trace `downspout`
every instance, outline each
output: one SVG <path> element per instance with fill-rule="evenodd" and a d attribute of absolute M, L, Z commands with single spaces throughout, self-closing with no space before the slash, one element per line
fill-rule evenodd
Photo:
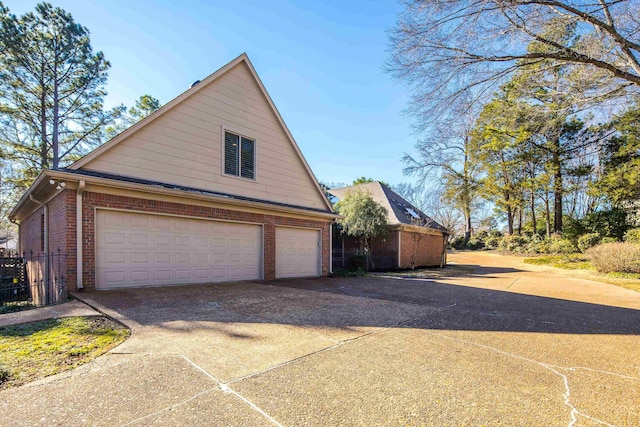
<path fill-rule="evenodd" d="M 49 244 L 48 239 L 49 241 L 48 212 L 48 205 L 34 198 L 35 197 L 30 193 L 29 197 L 31 201 L 43 207 L 44 223 L 44 228 L 43 232 L 44 236 L 44 253 L 48 255 Z"/>
<path fill-rule="evenodd" d="M 333 274 L 333 226 L 335 222 L 335 219 L 330 223 L 329 228 L 329 275 Z"/>
<path fill-rule="evenodd" d="M 402 268 L 401 263 L 402 258 L 401 251 L 402 246 L 401 243 L 401 239 L 402 233 L 401 228 L 398 228 L 398 256 L 397 267 L 398 269 Z"/>
<path fill-rule="evenodd" d="M 85 187 L 85 181 L 80 179 L 76 195 L 76 275 L 77 279 L 76 284 L 76 289 L 79 290 L 83 289 L 83 214 L 82 216 L 83 208 L 83 194 Z"/>
<path fill-rule="evenodd" d="M 44 247 L 44 283 L 47 284 L 49 283 L 49 241 L 48 210 L 48 205 L 38 200 L 30 193 L 29 199 L 33 202 L 43 207 L 44 227 L 43 231 Z"/>

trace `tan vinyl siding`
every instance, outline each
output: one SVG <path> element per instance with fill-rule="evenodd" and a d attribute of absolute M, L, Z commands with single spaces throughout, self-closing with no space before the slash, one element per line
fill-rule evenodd
<path fill-rule="evenodd" d="M 117 145 L 88 162 L 81 168 L 159 181 L 313 208 L 325 209 L 326 205 L 316 186 L 290 142 L 245 64 L 239 64 Z M 239 133 L 256 141 L 256 179 L 252 180 L 222 175 L 222 127 L 234 133 Z"/>

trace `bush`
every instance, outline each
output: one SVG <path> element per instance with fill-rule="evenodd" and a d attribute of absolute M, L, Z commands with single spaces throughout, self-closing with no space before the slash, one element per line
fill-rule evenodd
<path fill-rule="evenodd" d="M 577 248 L 571 240 L 564 238 L 557 237 L 553 237 L 549 246 L 549 252 L 553 254 L 563 254 L 561 255 L 571 254 L 577 252 Z"/>
<path fill-rule="evenodd" d="M 612 237 L 603 237 L 600 242 L 600 244 L 611 243 L 615 243 L 619 242 L 616 238 Z"/>
<path fill-rule="evenodd" d="M 483 241 L 489 236 L 489 235 L 488 231 L 484 230 L 481 231 L 474 235 L 474 237 Z"/>
<path fill-rule="evenodd" d="M 11 376 L 9 371 L 4 366 L 0 365 L 0 385 L 9 380 Z"/>
<path fill-rule="evenodd" d="M 505 235 L 500 242 L 499 249 L 503 251 L 517 253 L 525 253 L 526 251 L 525 247 L 527 243 L 527 239 L 525 237 L 516 235 Z"/>
<path fill-rule="evenodd" d="M 527 240 L 527 242 L 524 248 L 526 253 L 531 254 L 544 254 L 549 253 L 549 248 L 550 242 L 549 240 L 536 235 L 531 235 Z"/>
<path fill-rule="evenodd" d="M 464 249 L 465 247 L 465 243 L 464 238 L 463 236 L 459 236 L 455 238 L 450 242 L 450 246 L 456 249 Z"/>
<path fill-rule="evenodd" d="M 609 210 L 593 212 L 587 215 L 580 221 L 586 231 L 596 232 L 602 236 L 613 237 L 619 241 L 623 239 L 625 233 L 630 227 L 627 222 L 626 213 L 623 209 L 617 208 L 613 208 Z"/>
<path fill-rule="evenodd" d="M 485 246 L 484 242 L 480 239 L 475 237 L 468 240 L 466 247 L 469 249 L 474 250 L 478 250 L 484 248 Z"/>
<path fill-rule="evenodd" d="M 640 228 L 634 228 L 627 231 L 624 236 L 624 241 L 630 243 L 640 243 Z"/>
<path fill-rule="evenodd" d="M 601 237 L 598 233 L 588 233 L 579 237 L 577 241 L 577 245 L 579 250 L 584 253 L 588 249 L 600 243 Z"/>
<path fill-rule="evenodd" d="M 485 247 L 489 249 L 496 249 L 500 246 L 501 238 L 496 236 L 491 236 L 486 239 L 485 243 Z"/>
<path fill-rule="evenodd" d="M 355 271 L 362 270 L 367 271 L 368 269 L 368 264 L 367 266 L 368 260 L 368 256 L 363 254 L 358 254 L 360 255 L 355 255 L 350 259 L 349 264 L 349 270 L 351 271 Z"/>
<path fill-rule="evenodd" d="M 604 273 L 616 272 L 625 273 L 640 273 L 640 244 L 628 243 L 617 242 L 611 243 L 600 244 L 591 248 L 586 251 L 586 255 L 598 271 Z"/>

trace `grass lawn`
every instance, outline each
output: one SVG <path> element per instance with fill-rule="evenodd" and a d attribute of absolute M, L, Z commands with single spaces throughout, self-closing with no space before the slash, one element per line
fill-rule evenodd
<path fill-rule="evenodd" d="M 71 317 L 73 318 L 54 319 L 12 326 L 0 327 L 0 389 L 18 386 L 51 375 L 68 370 L 90 361 L 110 350 L 125 340 L 130 334 L 128 329 L 104 317 Z"/>
<path fill-rule="evenodd" d="M 576 277 L 613 284 L 629 289 L 640 292 L 640 275 L 628 273 L 599 273 L 584 255 L 580 254 L 573 254 L 569 255 L 551 255 L 524 259 L 525 264 L 549 267 L 561 270 L 565 270 L 565 274 Z"/>
<path fill-rule="evenodd" d="M 550 255 L 524 259 L 525 264 L 544 265 L 562 269 L 575 270 L 591 270 L 595 271 L 595 269 L 588 259 L 581 254 L 573 254 L 569 255 Z"/>
<path fill-rule="evenodd" d="M 22 302 L 11 302 L 5 303 L 0 305 L 0 314 L 4 314 L 33 309 L 37 307 L 27 301 Z"/>

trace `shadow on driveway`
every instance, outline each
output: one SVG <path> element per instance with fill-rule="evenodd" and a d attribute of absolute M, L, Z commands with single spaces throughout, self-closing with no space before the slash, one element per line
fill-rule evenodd
<path fill-rule="evenodd" d="M 347 329 L 365 327 L 409 326 L 415 328 L 451 330 L 529 332 L 576 334 L 611 334 L 640 335 L 640 310 L 522 294 L 499 290 L 447 284 L 434 281 L 367 277 L 363 278 L 328 278 L 285 280 L 271 282 L 267 284 L 254 282 L 166 287 L 93 292 L 81 295 L 83 299 L 96 302 L 137 325 L 164 328 L 217 328 L 211 323 L 262 323 Z M 239 334 L 236 338 L 247 339 L 252 337 Z"/>

